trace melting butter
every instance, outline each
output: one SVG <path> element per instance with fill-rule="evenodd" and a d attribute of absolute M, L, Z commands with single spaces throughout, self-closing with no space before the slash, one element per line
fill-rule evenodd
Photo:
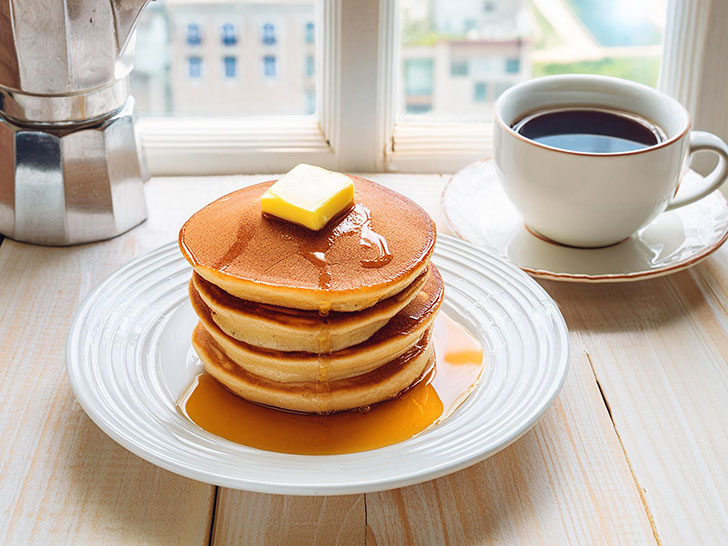
<path fill-rule="evenodd" d="M 283 176 L 264 193 L 261 199 L 263 213 L 300 225 L 318 232 L 333 218 L 354 204 L 354 188 L 353 181 L 345 175 L 307 164 L 299 164 Z"/>

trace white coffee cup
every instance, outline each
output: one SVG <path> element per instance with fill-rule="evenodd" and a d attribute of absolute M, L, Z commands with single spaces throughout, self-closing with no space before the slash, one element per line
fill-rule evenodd
<path fill-rule="evenodd" d="M 718 188 L 728 176 L 728 145 L 712 133 L 690 130 L 690 116 L 681 104 L 669 96 L 650 87 L 618 78 L 587 75 L 560 75 L 539 78 L 515 85 L 500 96 L 494 107 L 495 162 L 506 194 L 523 215 L 526 225 L 534 232 L 559 243 L 580 247 L 602 247 L 622 241 L 666 211 L 695 202 Z M 598 108 L 633 114 L 662 129 L 666 138 L 653 146 L 632 151 L 609 153 L 587 153 L 559 149 L 528 139 L 512 129 L 512 125 L 528 115 L 548 108 Z M 719 157 L 718 165 L 705 178 L 701 187 L 686 195 L 675 196 L 680 180 L 688 167 L 690 154 L 705 150 L 714 151 Z"/>

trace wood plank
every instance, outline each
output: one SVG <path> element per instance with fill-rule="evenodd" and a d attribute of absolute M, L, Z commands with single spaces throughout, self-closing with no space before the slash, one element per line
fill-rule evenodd
<path fill-rule="evenodd" d="M 116 544 L 201 544 L 208 534 L 213 488 L 163 471 L 131 454 L 103 434 L 89 419 L 75 400 L 66 376 L 64 355 L 65 339 L 72 316 L 81 298 L 97 283 L 132 255 L 123 251 L 128 238 L 107 243 L 65 249 L 34 247 L 6 240 L 0 248 L 0 344 L 0 395 L 4 408 L 0 418 L 0 523 L 7 544 L 62 544 L 109 541 Z"/>
<path fill-rule="evenodd" d="M 652 513 L 657 534 L 663 544 L 728 544 L 728 421 L 728 264 L 728 251 L 723 250 L 691 270 L 663 278 L 631 284 L 594 286 L 578 286 L 546 282 L 545 286 L 559 303 L 573 334 L 579 338 L 588 351 L 634 474 Z"/>
<path fill-rule="evenodd" d="M 146 187 L 151 214 L 146 224 L 112 241 L 67 249 L 32 247 L 5 240 L 0 249 L 0 338 L 4 351 L 0 356 L 0 397 L 10 409 L 0 416 L 0 431 L 5 441 L 0 444 L 0 522 L 8 543 L 111 543 L 198 544 L 208 539 L 214 488 L 166 473 L 128 453 L 96 429 L 74 401 L 64 373 L 63 350 L 71 315 L 81 298 L 112 271 L 137 254 L 174 239 L 181 223 L 203 204 L 241 185 L 271 177 L 156 178 Z M 571 374 L 561 397 L 539 425 L 511 448 L 475 467 L 427 484 L 369 496 L 365 507 L 362 496 L 323 499 L 281 497 L 219 489 L 215 533 L 216 543 L 317 540 L 360 544 L 364 535 L 364 512 L 368 523 L 367 542 L 382 544 L 407 540 L 457 543 L 480 542 L 562 543 L 605 542 L 651 543 L 651 530 L 585 357 L 582 336 L 575 335 Z M 437 217 L 440 190 L 444 177 L 434 176 L 369 175 L 413 197 Z"/>
<path fill-rule="evenodd" d="M 262 545 L 326 545 L 355 546 L 365 544 L 365 514 L 364 495 L 321 497 L 302 497 L 248 493 L 241 494 L 237 491 L 220 488 L 214 526 L 212 543 L 217 546 L 245 544 L 251 546 Z"/>
<path fill-rule="evenodd" d="M 578 339 L 572 336 L 571 368 L 563 390 L 554 405 L 534 428 L 510 447 L 481 463 L 452 475 L 422 484 L 396 490 L 367 495 L 367 545 L 401 544 L 452 545 L 480 544 L 497 545 L 574 544 L 656 544 L 651 527 L 586 356 Z"/>
<path fill-rule="evenodd" d="M 6 544 L 91 544 L 107 542 L 115 544 L 206 544 L 210 532 L 214 487 L 195 482 L 162 470 L 129 453 L 103 434 L 89 419 L 74 399 L 65 371 L 65 339 L 73 313 L 81 300 L 106 276 L 139 253 L 173 240 L 182 221 L 205 202 L 240 184 L 240 180 L 218 179 L 206 183 L 154 181 L 146 186 L 151 213 L 150 220 L 128 233 L 104 243 L 65 248 L 29 246 L 5 239 L 0 247 L 0 384 L 0 396 L 5 410 L 0 413 L 0 524 Z"/>

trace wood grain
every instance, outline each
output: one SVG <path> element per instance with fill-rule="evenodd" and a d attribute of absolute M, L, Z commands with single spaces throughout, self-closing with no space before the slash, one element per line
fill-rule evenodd
<path fill-rule="evenodd" d="M 131 256 L 121 251 L 128 242 L 121 238 L 112 242 L 69 249 L 33 247 L 6 240 L 0 248 L 0 372 L 0 398 L 3 404 L 0 420 L 0 526 L 6 544 L 68 544 L 108 542 L 116 544 L 200 544 L 208 534 L 213 488 L 166 472 L 136 457 L 105 436 L 89 419 L 75 400 L 67 380 L 64 357 L 65 339 L 71 318 L 80 300 L 95 284 Z"/>
<path fill-rule="evenodd" d="M 74 399 L 64 371 L 64 339 L 75 307 L 104 277 L 136 255 L 174 239 L 181 223 L 202 205 L 231 190 L 271 176 L 153 179 L 146 188 L 151 216 L 143 225 L 111 241 L 69 248 L 42 248 L 5 240 L 0 247 L 0 394 L 5 407 L 0 416 L 0 535 L 7 544 L 206 544 L 211 538 L 215 544 L 622 544 L 728 544 L 728 471 L 724 455 L 728 450 L 728 335 L 728 254 L 723 251 L 690 272 L 630 285 L 584 286 L 543 282 L 563 310 L 571 331 L 571 370 L 562 394 L 536 427 L 508 449 L 469 469 L 425 484 L 375 494 L 325 498 L 274 496 L 219 489 L 214 511 L 215 488 L 173 475 L 145 462 L 115 444 L 94 426 Z M 439 220 L 439 196 L 445 176 L 367 175 L 413 197 Z"/>
<path fill-rule="evenodd" d="M 368 535 L 367 545 L 404 544 L 441 545 L 509 544 L 514 545 L 655 544 L 652 529 L 580 342 L 572 337 L 571 370 L 559 398 L 536 427 L 510 447 L 483 462 L 455 474 L 432 481 L 398 490 L 367 495 Z"/>
<path fill-rule="evenodd" d="M 252 546 L 275 545 L 318 545 L 355 546 L 365 544 L 365 514 L 364 495 L 321 497 L 298 497 L 250 493 L 240 494 L 236 491 L 221 488 L 218 499 L 212 544 L 222 546 L 243 544 Z"/>
<path fill-rule="evenodd" d="M 727 544 L 728 540 L 728 430 L 726 418 L 728 414 L 728 292 L 728 255 L 723 250 L 691 270 L 663 278 L 631 284 L 595 286 L 577 286 L 544 283 L 560 305 L 573 334 L 587 347 L 598 379 L 610 408 L 615 426 L 652 515 L 657 535 L 663 544 Z"/>
<path fill-rule="evenodd" d="M 227 179 L 213 179 L 206 185 L 150 183 L 147 187 L 151 215 L 148 221 L 125 235 L 102 243 L 64 248 L 38 247 L 5 240 L 0 247 L 0 379 L 0 399 L 4 405 L 0 417 L 0 536 L 8 544 L 166 544 L 175 545 L 208 543 L 215 487 L 179 477 L 149 464 L 113 442 L 92 423 L 75 400 L 65 372 L 65 339 L 74 311 L 82 299 L 110 273 L 140 253 L 173 239 L 182 221 L 206 199 L 211 200 L 236 183 Z"/>

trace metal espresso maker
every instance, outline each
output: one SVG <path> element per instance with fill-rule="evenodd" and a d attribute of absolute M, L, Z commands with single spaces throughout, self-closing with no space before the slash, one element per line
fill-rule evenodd
<path fill-rule="evenodd" d="M 15 240 L 48 245 L 76 244 L 114 237 L 143 221 L 147 215 L 143 187 L 147 174 L 133 119 L 134 99 L 129 94 L 128 75 L 132 68 L 129 56 L 124 54 L 138 17 L 148 0 L 0 0 L 0 233 Z"/>

